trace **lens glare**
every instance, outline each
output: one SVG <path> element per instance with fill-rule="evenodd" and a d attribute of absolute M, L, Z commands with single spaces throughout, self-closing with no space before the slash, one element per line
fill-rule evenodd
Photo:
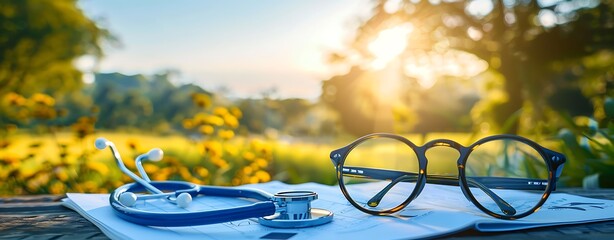
<path fill-rule="evenodd" d="M 548 182 L 548 169 L 545 161 L 536 149 L 526 143 L 512 139 L 499 139 L 483 143 L 473 149 L 468 158 L 465 167 L 466 178 L 470 193 L 483 207 L 496 214 L 513 217 L 529 212 L 538 204 L 546 190 Z"/>
<path fill-rule="evenodd" d="M 342 166 L 342 179 L 348 193 L 352 200 L 364 209 L 368 210 L 381 212 L 390 210 L 401 205 L 404 201 L 408 199 L 415 187 L 418 176 L 419 164 L 418 159 L 413 149 L 403 142 L 396 139 L 381 137 L 367 140 L 361 143 L 351 150 L 345 160 Z M 368 183 L 364 184 L 354 185 L 357 183 Z"/>

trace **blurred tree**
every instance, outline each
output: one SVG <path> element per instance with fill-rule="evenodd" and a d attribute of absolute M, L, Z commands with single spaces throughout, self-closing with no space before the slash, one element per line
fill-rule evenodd
<path fill-rule="evenodd" d="M 237 105 L 243 113 L 243 117 L 240 121 L 241 125 L 246 126 L 249 131 L 252 132 L 263 134 L 268 130 L 274 129 L 283 132 L 292 131 L 292 128 L 296 122 L 303 118 L 311 106 L 312 105 L 303 99 L 285 99 L 281 100 L 277 99 L 272 99 L 267 96 L 262 99 L 243 99 L 238 101 Z"/>
<path fill-rule="evenodd" d="M 469 1 L 451 0 L 408 0 L 379 0 L 374 8 L 372 16 L 359 27 L 349 50 L 333 54 L 333 60 L 358 65 L 377 60 L 371 44 L 385 30 L 400 26 L 408 26 L 412 29 L 403 43 L 407 45 L 398 56 L 402 67 L 406 67 L 406 59 L 414 58 L 440 56 L 439 64 L 447 62 L 446 56 L 452 51 L 469 53 L 487 62 L 491 78 L 484 80 L 486 94 L 472 111 L 473 120 L 477 123 L 490 123 L 491 127 L 504 132 L 531 131 L 541 131 L 539 123 L 545 120 L 550 108 L 549 102 L 560 88 L 558 79 L 566 77 L 576 82 L 583 73 L 590 72 L 601 84 L 590 93 L 601 99 L 612 93 L 612 67 L 588 70 L 581 70 L 590 67 L 582 59 L 597 55 L 601 55 L 614 49 L 614 13 L 612 0 L 473 0 Z M 353 69 L 347 75 L 339 76 L 324 82 L 323 97 L 325 101 L 333 101 L 333 106 L 343 114 L 351 104 L 340 98 L 361 96 L 352 86 L 359 70 Z M 587 100 L 569 101 L 573 106 L 558 105 L 558 110 L 583 113 Z M 583 84 L 566 84 L 566 91 L 579 91 Z M 408 84 L 407 94 L 415 93 L 417 84 Z M 568 98 L 575 96 L 586 99 L 587 90 L 583 94 L 571 94 Z M 421 80 L 404 76 L 405 81 L 419 82 Z M 573 67 L 581 71 L 565 71 Z M 356 54 L 362 62 L 355 63 Z M 606 58 L 605 62 L 612 62 L 611 58 Z"/>
<path fill-rule="evenodd" d="M 392 110 L 390 105 L 381 101 L 376 95 L 373 84 L 377 82 L 377 76 L 369 71 L 358 68 L 353 66 L 347 75 L 335 76 L 328 80 L 324 81 L 322 88 L 322 100 L 332 106 L 339 114 L 339 119 L 345 131 L 355 135 L 362 135 L 378 131 L 385 132 L 389 132 L 393 131 L 393 126 Z M 408 108 L 407 111 L 412 111 Z"/>
<path fill-rule="evenodd" d="M 115 129 L 121 127 L 130 127 L 145 130 L 170 130 L 170 128 L 181 129 L 182 125 L 182 120 L 193 115 L 198 111 L 198 107 L 193 105 L 191 96 L 195 93 L 211 94 L 196 85 L 189 84 L 178 86 L 173 85 L 170 81 L 168 71 L 153 76 L 137 75 L 125 75 L 118 73 L 100 73 L 95 75 L 95 81 L 91 88 L 91 93 L 93 101 L 103 114 L 98 115 L 99 120 L 96 126 L 107 129 Z"/>
<path fill-rule="evenodd" d="M 0 2 L 0 96 L 10 92 L 26 95 L 39 91 L 76 90 L 82 85 L 82 73 L 75 67 L 74 63 L 77 58 L 86 55 L 98 57 L 102 56 L 101 42 L 106 39 L 111 40 L 109 32 L 98 26 L 78 8 L 76 0 L 5 0 Z"/>
<path fill-rule="evenodd" d="M 278 133 L 301 137 L 312 136 L 327 136 L 337 134 L 336 115 L 320 103 L 311 103 L 309 100 L 292 98 L 288 99 L 278 99 L 264 98 L 262 99 L 241 99 L 236 102 L 237 107 L 241 110 L 243 116 L 240 120 L 240 125 L 245 127 L 250 132 L 262 134 L 266 134 L 268 130 L 273 130 Z"/>

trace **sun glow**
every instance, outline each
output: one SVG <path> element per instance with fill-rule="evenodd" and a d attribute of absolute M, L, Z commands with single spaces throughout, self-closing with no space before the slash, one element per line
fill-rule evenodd
<path fill-rule="evenodd" d="M 407 46 L 408 36 L 412 31 L 414 26 L 409 23 L 397 26 L 381 31 L 375 39 L 366 48 L 373 54 L 375 58 L 371 64 L 371 67 L 377 70 L 384 68 L 391 60 L 395 58 L 399 55 L 405 50 Z"/>
<path fill-rule="evenodd" d="M 418 52 L 407 58 L 405 60 L 404 72 L 407 76 L 416 78 L 419 84 L 424 88 L 429 88 L 434 85 L 438 77 L 445 76 L 449 76 L 465 78 L 474 76 L 484 71 L 488 68 L 488 63 L 474 55 L 469 53 L 455 50 L 448 50 L 442 53 L 434 52 Z"/>
<path fill-rule="evenodd" d="M 409 45 L 410 35 L 414 29 L 413 25 L 408 23 L 385 29 L 375 36 L 373 41 L 368 44 L 367 49 L 373 56 L 372 60 L 365 66 L 374 77 L 367 88 L 371 94 L 377 96 L 379 104 L 388 105 L 400 100 L 400 94 L 413 84 L 409 79 L 414 79 L 424 89 L 432 88 L 441 77 L 467 78 L 475 76 L 488 69 L 488 63 L 474 55 L 466 52 L 450 49 L 443 41 L 436 49 L 428 51 L 417 48 L 408 52 Z M 481 38 L 481 32 L 473 29 L 467 33 L 474 38 Z"/>

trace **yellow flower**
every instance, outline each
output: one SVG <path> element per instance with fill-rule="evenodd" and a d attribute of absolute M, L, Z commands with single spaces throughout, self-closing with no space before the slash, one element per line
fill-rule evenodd
<path fill-rule="evenodd" d="M 50 186 L 49 187 L 49 192 L 52 194 L 60 194 L 65 193 L 66 186 L 60 181 L 56 181 Z"/>
<path fill-rule="evenodd" d="M 220 126 L 224 125 L 224 119 L 220 117 L 212 115 L 208 115 L 206 119 L 206 123 L 216 126 Z"/>
<path fill-rule="evenodd" d="M 254 162 L 261 168 L 266 168 L 268 165 L 268 161 L 264 160 L 266 159 L 261 158 L 257 158 Z"/>
<path fill-rule="evenodd" d="M 96 118 L 92 117 L 80 117 L 72 126 L 73 131 L 77 134 L 77 137 L 81 139 L 88 135 L 92 134 L 94 131 L 94 125 L 96 121 Z"/>
<path fill-rule="evenodd" d="M 128 176 L 124 174 L 122 174 L 121 177 L 121 181 L 125 183 L 133 182 L 135 181 Z"/>
<path fill-rule="evenodd" d="M 255 154 L 251 152 L 247 151 L 243 153 L 243 157 L 244 159 L 249 161 L 254 160 L 255 156 Z"/>
<path fill-rule="evenodd" d="M 225 169 L 230 166 L 229 165 L 224 159 L 215 157 L 210 159 L 212 160 L 211 161 L 214 165 L 220 169 Z"/>
<path fill-rule="evenodd" d="M 254 169 L 259 170 L 260 168 L 260 166 L 255 162 L 251 162 L 253 163 L 249 164 L 250 167 Z"/>
<path fill-rule="evenodd" d="M 106 176 L 108 173 L 109 171 L 108 166 L 100 162 L 94 161 L 89 161 L 86 163 L 86 167 L 91 170 L 98 173 L 103 176 Z"/>
<path fill-rule="evenodd" d="M 36 176 L 30 179 L 26 184 L 26 188 L 31 192 L 39 192 L 41 188 L 44 184 L 48 183 L 50 178 L 49 174 L 45 172 L 39 172 Z"/>
<path fill-rule="evenodd" d="M 179 173 L 182 179 L 188 180 L 192 178 L 192 174 L 191 173 L 188 169 L 189 168 L 184 167 L 180 167 L 179 169 Z"/>
<path fill-rule="evenodd" d="M 46 94 L 40 93 L 35 93 L 31 98 L 32 101 L 37 104 L 48 106 L 54 106 L 55 104 L 55 99 L 52 97 Z"/>
<path fill-rule="evenodd" d="M 204 178 L 208 176 L 209 174 L 209 173 L 208 169 L 205 168 L 200 166 L 198 168 L 197 166 L 195 170 L 198 175 L 199 176 Z"/>
<path fill-rule="evenodd" d="M 37 192 L 40 188 L 41 183 L 38 181 L 34 179 L 32 180 L 31 180 L 26 183 L 26 187 L 29 192 L 33 193 Z"/>
<path fill-rule="evenodd" d="M 239 122 L 235 116 L 228 114 L 224 115 L 223 114 L 223 119 L 226 125 L 232 128 L 237 128 L 239 126 Z"/>
<path fill-rule="evenodd" d="M 230 113 L 237 118 L 241 118 L 242 117 L 242 113 L 240 109 L 236 107 L 232 107 L 230 110 Z"/>
<path fill-rule="evenodd" d="M 80 189 L 80 192 L 96 192 L 96 191 L 98 187 L 96 183 L 90 180 L 83 182 L 77 185 L 77 188 Z"/>
<path fill-rule="evenodd" d="M 231 130 L 219 130 L 218 132 L 218 136 L 223 139 L 228 140 L 234 137 L 234 132 Z"/>
<path fill-rule="evenodd" d="M 192 122 L 193 120 L 193 127 L 205 124 L 207 124 L 207 119 L 209 116 L 209 114 L 201 112 L 199 112 L 194 116 Z"/>
<path fill-rule="evenodd" d="M 200 127 L 199 130 L 201 134 L 208 135 L 212 134 L 214 132 L 214 128 L 212 126 L 208 125 L 204 125 Z"/>
<path fill-rule="evenodd" d="M 128 147 L 132 150 L 138 150 L 138 141 L 134 139 L 128 139 L 127 142 Z"/>
<path fill-rule="evenodd" d="M 4 99 L 8 104 L 9 105 L 13 106 L 17 106 L 17 107 L 25 105 L 26 101 L 26 100 L 22 95 L 12 92 L 11 92 L 6 95 L 5 95 Z"/>
<path fill-rule="evenodd" d="M 184 119 L 182 122 L 183 128 L 186 129 L 192 129 L 194 126 L 194 121 L 191 119 Z"/>
<path fill-rule="evenodd" d="M 153 180 L 158 181 L 163 181 L 168 180 L 170 175 L 173 171 L 172 169 L 167 167 L 168 168 L 165 168 L 161 169 L 150 176 Z"/>
<path fill-rule="evenodd" d="M 202 108 L 208 108 L 211 104 L 211 98 L 207 95 L 203 93 L 196 93 L 192 94 L 192 100 L 194 104 Z"/>
<path fill-rule="evenodd" d="M 251 184 L 255 184 L 259 182 L 259 178 L 255 176 L 249 178 L 249 183 Z"/>
<path fill-rule="evenodd" d="M 242 170 L 245 175 L 252 175 L 250 174 L 254 171 L 253 170 L 251 167 L 247 166 L 242 169 L 244 170 Z"/>
<path fill-rule="evenodd" d="M 238 178 L 233 178 L 231 182 L 231 184 L 235 186 L 240 185 L 241 185 L 241 180 Z"/>
<path fill-rule="evenodd" d="M 214 114 L 218 116 L 223 116 L 229 114 L 229 113 L 228 109 L 227 109 L 223 107 L 216 107 L 213 111 Z"/>
<path fill-rule="evenodd" d="M 56 178 L 62 182 L 68 181 L 69 177 L 68 173 L 66 169 L 62 167 L 57 167 L 54 171 Z"/>
<path fill-rule="evenodd" d="M 144 170 L 149 173 L 156 173 L 156 175 L 159 171 L 159 167 L 155 165 L 151 164 L 147 164 L 143 166 Z"/>
<path fill-rule="evenodd" d="M 19 157 L 13 153 L 9 152 L 10 153 L 3 153 L 3 156 L 0 157 L 0 162 L 4 162 L 5 164 L 18 163 L 19 161 Z"/>
<path fill-rule="evenodd" d="M 188 179 L 186 180 L 194 184 L 200 185 L 204 184 L 204 182 L 197 178 L 193 177 L 190 179 Z"/>
<path fill-rule="evenodd" d="M 130 168 L 134 168 L 136 167 L 135 165 L 135 161 L 131 160 L 133 159 L 125 158 L 127 159 L 123 159 L 123 163 L 124 163 L 126 167 Z"/>
<path fill-rule="evenodd" d="M 251 144 L 251 148 L 257 153 L 259 153 L 264 156 L 268 157 L 272 152 L 272 148 L 270 144 L 268 144 L 261 140 L 252 140 L 250 144 Z"/>
<path fill-rule="evenodd" d="M 222 146 L 219 142 L 213 141 L 205 141 L 204 140 L 203 145 L 204 154 L 208 154 L 213 157 L 220 156 L 222 155 Z"/>
<path fill-rule="evenodd" d="M 261 182 L 268 182 L 272 179 L 271 178 L 270 174 L 265 171 L 261 171 L 263 170 L 259 171 L 258 170 L 255 174 L 255 178 L 256 176 L 260 181 Z"/>
<path fill-rule="evenodd" d="M 224 146 L 226 153 L 232 156 L 237 156 L 239 151 L 239 147 L 235 145 L 232 145 L 228 144 Z"/>
<path fill-rule="evenodd" d="M 30 166 L 22 165 L 19 168 L 19 177 L 22 179 L 27 179 L 35 175 L 38 171 L 38 169 L 34 167 Z"/>

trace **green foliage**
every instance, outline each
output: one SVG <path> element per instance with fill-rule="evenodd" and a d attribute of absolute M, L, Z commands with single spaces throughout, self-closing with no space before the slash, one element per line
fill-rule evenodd
<path fill-rule="evenodd" d="M 218 106 L 229 106 L 235 104 L 222 96 L 214 95 L 198 86 L 190 84 L 176 86 L 170 82 L 171 73 L 166 72 L 150 76 L 140 75 L 125 75 L 118 73 L 96 74 L 94 83 L 83 86 L 81 90 L 59 95 L 55 98 L 46 94 L 35 94 L 29 97 L 15 93 L 9 93 L 0 98 L 0 133 L 5 132 L 8 126 L 31 129 L 41 126 L 45 128 L 50 126 L 59 130 L 78 122 L 81 117 L 95 118 L 96 129 L 111 130 L 115 129 L 149 131 L 163 134 L 185 132 L 183 125 L 184 119 L 192 117 L 201 110 L 204 105 L 211 105 L 212 99 L 219 98 Z M 240 121 L 241 128 L 237 129 L 237 133 L 245 134 L 249 132 L 263 134 L 274 132 L 299 136 L 327 136 L 337 134 L 335 116 L 320 104 L 301 99 L 238 99 L 235 103 L 244 116 Z M 207 99 L 194 104 L 193 94 L 205 95 Z"/>
<path fill-rule="evenodd" d="M 101 57 L 102 53 L 101 46 L 102 41 L 110 38 L 108 31 L 98 26 L 83 13 L 76 5 L 76 0 L 8 0 L 0 2 L 0 96 L 10 92 L 29 95 L 38 91 L 47 91 L 52 92 L 78 89 L 82 83 L 82 74 L 73 64 L 79 56 L 90 55 Z"/>
<path fill-rule="evenodd" d="M 190 117 L 198 111 L 198 107 L 192 103 L 191 96 L 196 93 L 211 94 L 196 85 L 187 85 L 175 86 L 170 81 L 170 72 L 150 76 L 138 75 L 127 76 L 118 73 L 102 74 L 96 74 L 96 79 L 93 85 L 86 87 L 83 91 L 91 91 L 93 104 L 104 114 L 98 114 L 99 121 L 97 127 L 106 129 L 129 128 L 147 129 L 162 132 L 181 128 L 183 119 Z"/>
<path fill-rule="evenodd" d="M 570 128 L 561 130 L 558 135 L 564 144 L 561 148 L 568 158 L 568 162 L 566 165 L 566 172 L 564 180 L 570 185 L 576 186 L 592 176 L 598 175 L 600 187 L 614 187 L 614 115 L 608 115 L 601 125 L 592 118 L 584 117 L 577 117 L 574 119 L 568 116 L 563 116 Z M 606 98 L 604 110 L 606 113 L 614 111 L 614 106 L 612 98 Z"/>
<path fill-rule="evenodd" d="M 402 1 L 396 9 L 390 10 L 388 1 L 380 0 L 376 5 L 370 18 L 358 28 L 355 39 L 348 50 L 334 53 L 334 60 L 356 65 L 373 60 L 374 56 L 369 51 L 369 46 L 380 31 L 410 23 L 414 30 L 407 36 L 407 47 L 398 57 L 402 65 L 405 59 L 425 55 L 445 57 L 451 50 L 469 53 L 487 62 L 489 67 L 482 83 L 486 85 L 495 82 L 501 82 L 476 96 L 479 100 L 472 111 L 472 119 L 476 130 L 489 126 L 491 131 L 531 134 L 556 131 L 561 125 L 552 124 L 556 115 L 552 113 L 552 108 L 575 115 L 591 112 L 593 106 L 598 107 L 603 100 L 593 100 L 596 95 L 601 99 L 610 90 L 606 90 L 612 76 L 611 53 L 614 48 L 614 20 L 613 1 L 598 1 L 590 2 L 575 0 L 550 2 L 546 4 L 536 1 L 493 1 L 493 9 L 488 12 L 475 12 L 469 7 L 473 1 Z M 378 105 L 359 88 L 363 73 L 353 67 L 348 74 L 334 77 L 324 83 L 322 99 L 331 103 L 341 113 L 341 119 L 352 119 L 344 122 L 349 129 L 360 129 L 373 125 L 372 106 L 360 103 L 371 101 L 371 105 Z M 403 76 L 405 96 L 410 96 L 403 103 L 416 112 L 416 99 L 426 98 L 421 93 L 415 79 Z M 557 19 L 553 23 L 539 17 L 545 14 L 551 14 Z M 431 111 L 442 106 L 427 101 Z M 361 63 L 350 62 L 357 55 L 363 58 Z M 451 102 L 459 102 L 448 98 L 453 93 L 448 92 L 443 98 Z M 384 82 L 387 76 L 380 76 L 375 81 Z M 423 114 L 413 113 L 418 119 L 425 118 Z M 427 122 L 442 118 L 432 117 Z M 495 77 L 503 81 L 487 79 Z M 398 76 L 406 74 L 399 70 Z M 431 68 L 439 67 L 435 62 Z M 511 123 L 508 119 L 518 119 Z M 353 128 L 353 124 L 362 126 Z"/>
<path fill-rule="evenodd" d="M 182 120 L 192 115 L 198 111 L 198 107 L 192 103 L 191 95 L 195 93 L 210 94 L 201 88 L 193 85 L 185 85 L 177 87 L 170 83 L 167 75 L 163 74 L 148 77 L 141 75 L 128 76 L 117 73 L 111 74 L 96 74 L 96 80 L 93 84 L 84 86 L 81 90 L 59 95 L 56 99 L 49 95 L 40 93 L 34 94 L 29 98 L 13 92 L 4 95 L 0 104 L 0 126 L 4 127 L 11 125 L 22 128 L 34 128 L 39 126 L 61 128 L 69 126 L 79 121 L 83 117 L 96 118 L 96 127 L 101 129 L 136 128 L 164 133 L 182 129 Z"/>

